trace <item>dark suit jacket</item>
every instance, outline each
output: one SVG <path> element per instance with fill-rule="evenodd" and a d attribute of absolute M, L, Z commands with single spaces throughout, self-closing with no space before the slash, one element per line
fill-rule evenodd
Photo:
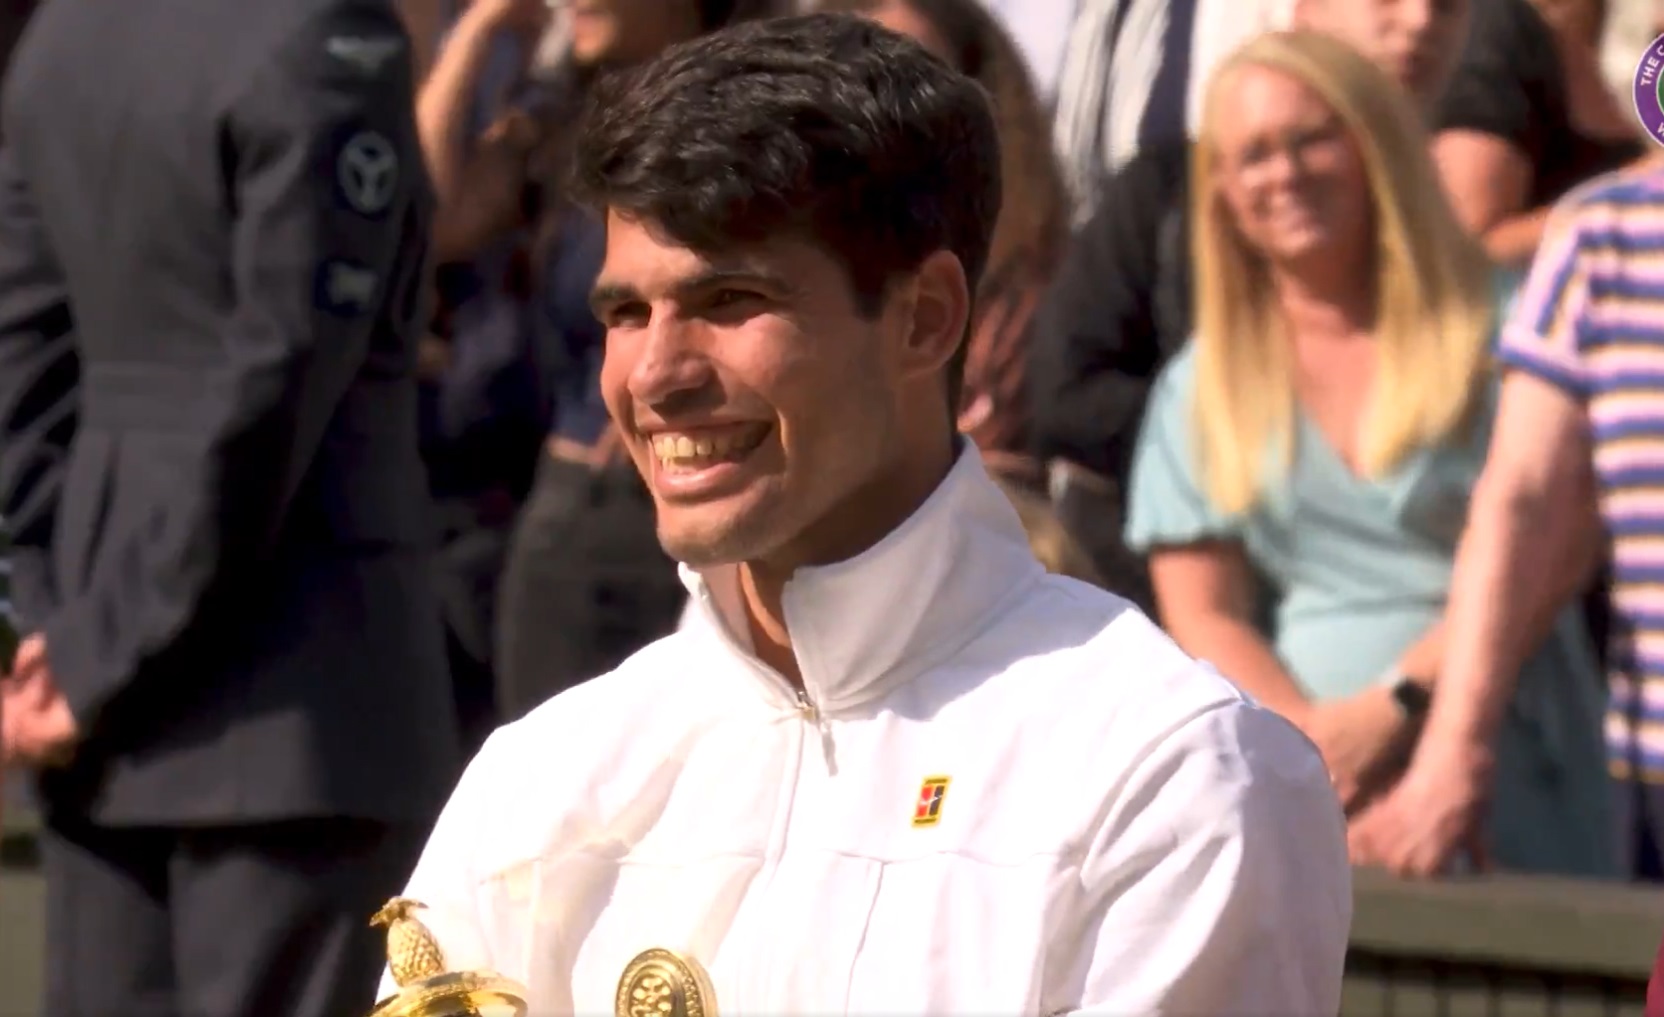
<path fill-rule="evenodd" d="M 324 815 L 423 821 L 434 815 L 458 767 L 455 720 L 429 576 L 430 514 L 417 447 L 413 348 L 431 200 L 414 131 L 409 43 L 386 0 L 53 0 L 41 7 L 15 53 L 2 105 L 6 146 L 0 153 L 0 509 L 14 533 L 14 593 L 26 628 L 45 632 L 51 667 L 88 737 L 73 766 L 42 781 L 47 808 L 82 810 L 101 822 L 147 824 L 246 822 Z"/>
<path fill-rule="evenodd" d="M 0 0 L 0 75 L 3 75 L 18 38 L 37 4 L 38 0 Z"/>

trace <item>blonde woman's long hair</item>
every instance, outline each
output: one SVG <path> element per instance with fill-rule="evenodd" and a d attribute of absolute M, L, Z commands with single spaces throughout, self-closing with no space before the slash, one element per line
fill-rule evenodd
<path fill-rule="evenodd" d="M 1195 260 L 1195 400 L 1192 410 L 1204 491 L 1219 511 L 1235 515 L 1257 504 L 1274 470 L 1286 470 L 1292 460 L 1295 405 L 1291 343 L 1276 303 L 1268 265 L 1238 234 L 1218 193 L 1216 132 L 1222 101 L 1237 71 L 1251 65 L 1281 71 L 1308 87 L 1334 110 L 1362 155 L 1372 193 L 1375 239 L 1377 367 L 1361 437 L 1360 464 L 1367 477 L 1382 477 L 1416 449 L 1440 443 L 1471 419 L 1495 319 L 1492 270 L 1484 252 L 1457 221 L 1431 160 L 1425 127 L 1407 94 L 1366 58 L 1329 36 L 1307 31 L 1269 33 L 1248 43 L 1225 62 L 1210 83 L 1193 160 L 1192 244 Z"/>

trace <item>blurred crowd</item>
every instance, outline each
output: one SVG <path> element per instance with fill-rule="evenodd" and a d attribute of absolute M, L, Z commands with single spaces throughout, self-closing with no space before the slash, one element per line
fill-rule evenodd
<path fill-rule="evenodd" d="M 1498 753 L 1483 771 L 1491 863 L 1517 871 L 1664 879 L 1652 827 L 1664 835 L 1664 698 L 1664 612 L 1649 600 L 1663 580 L 1646 557 L 1646 505 L 1664 461 L 1642 439 L 1664 433 L 1664 391 L 1638 351 L 1664 337 L 1664 295 L 1608 261 L 1664 250 L 1664 181 L 1630 101 L 1603 73 L 1602 41 L 1624 1 L 1488 0 L 825 0 L 798 8 L 857 12 L 913 37 L 988 90 L 1002 131 L 1004 202 L 973 329 L 959 425 L 1006 487 L 1047 566 L 1128 596 L 1179 642 L 1305 730 L 1324 752 L 1350 816 L 1365 817 L 1404 780 L 1450 668 L 1508 672 L 1490 684 Z M 785 12 L 763 0 L 400 0 L 419 70 L 415 117 L 435 198 L 433 312 L 419 352 L 423 453 L 443 538 L 436 572 L 457 709 L 471 743 L 562 690 L 606 671 L 681 622 L 686 592 L 655 537 L 652 501 L 612 432 L 598 385 L 605 336 L 588 303 L 605 244 L 601 224 L 566 198 L 562 170 L 577 112 L 596 77 L 733 22 Z M 1517 561 L 1526 599 L 1500 597 L 1480 563 L 1466 582 L 1473 599 L 1514 605 L 1495 622 L 1452 610 L 1459 544 L 1478 525 L 1479 480 L 1503 445 L 1541 453 L 1537 484 L 1556 483 L 1584 514 L 1529 517 L 1499 494 L 1497 547 Z M 1634 306 L 1612 339 L 1632 360 L 1572 344 L 1612 302 L 1564 294 L 1568 273 L 1586 274 L 1591 243 Z M 1505 371 L 1560 387 L 1537 403 L 1509 414 Z M 1582 439 L 1502 428 L 1561 413 Z M 0 45 L 10 45 L 30 6 L 11 1 L 0 16 Z M 1486 625 L 1519 632 L 1520 651 L 1479 647 Z M 1550 536 L 1514 531 L 1536 518 Z"/>
<path fill-rule="evenodd" d="M 1443 667 L 1454 560 L 1498 407 L 1497 339 L 1559 200 L 1584 182 L 1648 162 L 1654 149 L 1601 70 L 1604 4 L 1517 0 L 1124 0 L 1007 4 L 960 0 L 826 0 L 815 7 L 864 14 L 913 37 L 987 88 L 1002 128 L 1004 205 L 973 331 L 960 423 L 1018 504 L 1052 567 L 1125 594 L 1156 616 L 1179 642 L 1299 724 L 1324 750 L 1350 812 L 1360 817 L 1403 777 Z M 413 13 L 412 31 L 431 58 L 416 102 L 439 205 L 437 314 L 423 359 L 428 466 L 446 525 L 443 577 L 458 705 L 475 736 L 601 671 L 680 623 L 685 592 L 655 540 L 651 500 L 612 439 L 597 383 L 604 335 L 585 302 L 603 247 L 598 223 L 561 200 L 562 132 L 594 75 L 642 60 L 692 34 L 779 10 L 740 2 L 613 2 L 552 11 L 542 0 L 479 0 L 458 10 Z M 1607 787 L 1609 769 L 1644 782 L 1654 771 L 1627 763 L 1647 724 L 1614 725 L 1603 743 L 1608 667 L 1638 678 L 1635 633 L 1610 623 L 1608 574 L 1576 558 L 1551 575 L 1565 595 L 1506 684 L 1499 767 L 1487 776 L 1493 863 L 1513 869 L 1587 875 L 1644 874 Z"/>

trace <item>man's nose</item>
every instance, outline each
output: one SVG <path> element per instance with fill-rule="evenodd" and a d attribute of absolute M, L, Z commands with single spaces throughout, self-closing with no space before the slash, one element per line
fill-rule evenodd
<path fill-rule="evenodd" d="M 702 388 L 708 385 L 712 376 L 712 365 L 697 341 L 697 329 L 688 323 L 670 319 L 660 319 L 647 327 L 640 354 L 629 376 L 629 389 L 634 400 L 650 405 L 664 402 L 681 393 Z"/>
<path fill-rule="evenodd" d="M 1395 9 L 1395 15 L 1403 30 L 1419 42 L 1422 36 L 1429 30 L 1435 19 L 1438 0 L 1400 0 Z"/>

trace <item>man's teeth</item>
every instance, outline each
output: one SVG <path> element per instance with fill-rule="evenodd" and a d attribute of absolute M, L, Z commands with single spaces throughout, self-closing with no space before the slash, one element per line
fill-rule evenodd
<path fill-rule="evenodd" d="M 696 437 L 685 434 L 666 434 L 655 436 L 651 444 L 655 455 L 666 465 L 694 465 L 723 460 L 748 449 L 752 443 L 750 433 L 730 432 L 719 434 L 704 434 Z"/>

